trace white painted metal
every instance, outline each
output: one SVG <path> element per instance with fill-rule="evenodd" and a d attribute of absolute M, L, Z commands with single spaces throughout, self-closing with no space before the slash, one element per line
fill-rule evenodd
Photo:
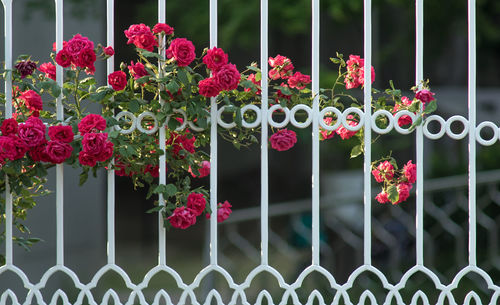
<path fill-rule="evenodd" d="M 408 115 L 415 121 L 416 115 L 405 110 L 394 114 L 384 111 L 371 112 L 371 73 L 365 73 L 364 100 L 364 111 L 356 108 L 348 108 L 343 111 L 330 106 L 319 110 L 319 51 L 320 15 L 319 0 L 312 0 L 312 84 L 313 106 L 297 105 L 290 110 L 277 105 L 268 108 L 268 0 L 261 0 L 260 38 L 262 82 L 262 104 L 260 109 L 254 105 L 241 108 L 242 113 L 251 110 L 258 115 L 253 123 L 242 122 L 245 128 L 261 127 L 261 203 L 260 208 L 261 232 L 261 250 L 260 265 L 251 271 L 242 283 L 235 283 L 231 274 L 218 265 L 217 198 L 217 127 L 234 128 L 235 122 L 223 122 L 221 118 L 223 107 L 218 109 L 215 98 L 211 98 L 211 147 L 210 204 L 213 214 L 210 221 L 210 263 L 208 267 L 200 271 L 192 283 L 186 283 L 177 272 L 166 264 L 166 238 L 162 215 L 158 215 L 158 265 L 149 271 L 140 283 L 133 283 L 126 272 L 115 264 L 114 204 L 114 171 L 108 171 L 107 223 L 108 235 L 108 263 L 97 272 L 89 283 L 82 283 L 76 274 L 64 265 L 63 194 L 63 166 L 57 166 L 56 207 L 57 245 L 56 266 L 47 270 L 38 283 L 31 282 L 20 268 L 14 266 L 12 252 L 12 198 L 7 184 L 6 205 L 6 265 L 0 268 L 0 277 L 7 269 L 19 277 L 28 291 L 24 304 L 55 304 L 59 301 L 66 305 L 70 303 L 64 290 L 58 290 L 51 296 L 43 296 L 41 292 L 53 275 L 60 270 L 68 276 L 79 291 L 75 304 L 98 304 L 92 293 L 102 276 L 111 270 L 120 276 L 131 292 L 125 304 L 147 304 L 144 291 L 152 277 L 163 270 L 172 276 L 182 291 L 179 304 L 200 304 L 196 298 L 195 290 L 210 272 L 219 272 L 234 292 L 229 303 L 234 304 L 241 302 L 248 305 L 246 291 L 259 273 L 266 272 L 275 277 L 284 292 L 280 304 L 301 304 L 297 291 L 309 274 L 318 273 L 325 277 L 334 294 L 332 304 L 337 304 L 342 300 L 347 304 L 354 304 L 348 293 L 361 275 L 369 273 L 378 278 L 387 292 L 384 304 L 404 304 L 401 292 L 414 274 L 420 273 L 427 276 L 434 284 L 439 293 L 437 304 L 456 304 L 453 293 L 462 279 L 470 273 L 474 273 L 481 277 L 493 292 L 490 304 L 497 304 L 500 288 L 484 270 L 476 266 L 476 186 L 475 149 L 476 141 L 482 145 L 491 145 L 500 140 L 500 128 L 494 122 L 483 122 L 476 126 L 475 109 L 476 72 L 475 17 L 475 0 L 469 0 L 469 117 L 453 116 L 446 120 L 438 115 L 430 116 L 422 127 L 416 129 L 417 178 L 416 249 L 417 264 L 406 272 L 397 283 L 390 283 L 385 275 L 371 264 L 372 215 L 371 210 L 372 193 L 371 186 L 371 130 L 383 134 L 393 130 L 403 135 L 411 133 L 396 123 L 402 115 Z M 349 131 L 357 131 L 364 127 L 365 158 L 364 163 L 364 199 L 363 234 L 364 264 L 354 271 L 345 284 L 338 284 L 333 275 L 321 266 L 319 229 L 320 221 L 319 174 L 319 128 L 334 131 L 341 124 Z M 268 262 L 269 231 L 268 176 L 268 127 L 283 128 L 290 123 L 298 128 L 312 128 L 312 262 L 290 285 Z M 469 266 L 459 271 L 451 283 L 447 285 L 441 282 L 438 276 L 424 265 L 423 254 L 423 213 L 424 209 L 423 194 L 423 155 L 424 135 L 430 139 L 440 139 L 445 133 L 451 138 L 457 140 L 469 135 Z M 416 0 L 416 85 L 423 79 L 423 0 Z M 371 0 L 364 0 L 364 69 L 369 72 L 372 64 L 371 33 Z M 5 21 L 5 61 L 7 70 L 12 68 L 12 0 L 3 0 Z M 151 130 L 142 129 L 141 122 L 144 117 L 154 117 L 153 113 L 145 112 L 136 117 L 128 111 L 116 114 L 116 119 L 128 118 L 131 125 L 128 130 L 116 128 L 124 134 L 137 130 L 144 133 L 155 133 L 158 129 L 157 123 Z M 62 49 L 63 33 L 63 0 L 56 0 L 56 50 Z M 217 0 L 210 0 L 210 47 L 217 46 Z M 114 47 L 114 0 L 107 0 L 107 44 Z M 0 288 L 0 304 L 19 304 L 18 297 L 10 289 Z M 11 99 L 11 82 L 9 74 L 5 82 L 6 104 L 6 117 L 12 116 Z M 306 304 L 326 304 L 323 296 L 317 289 L 309 294 Z M 101 304 L 107 304 L 111 299 L 115 305 L 122 304 L 117 293 L 111 289 L 104 294 Z M 410 304 L 429 304 L 428 295 L 418 290 L 411 298 Z M 155 294 L 153 304 L 159 304 L 162 300 L 169 305 L 173 302 L 167 291 L 160 290 Z M 378 304 L 372 292 L 367 290 L 361 294 L 358 304 Z M 216 290 L 210 290 L 204 304 L 223 303 L 220 293 Z M 166 0 L 158 0 L 158 22 L 166 22 Z M 275 304 L 268 290 L 261 290 L 257 296 L 257 305 L 264 301 L 270 304 Z M 160 183 L 166 184 L 165 156 L 159 158 L 160 166 Z M 389 125 L 384 129 L 376 127 L 375 120 L 380 114 L 388 119 Z M 283 122 L 274 122 L 271 113 L 281 108 L 286 116 Z M 325 125 L 323 119 L 327 113 L 333 113 L 339 120 L 332 126 Z M 160 126 L 159 131 L 160 149 L 165 150 L 165 126 Z M 463 302 L 470 305 L 472 299 L 479 304 L 479 296 L 471 290 Z M 431 121 L 440 123 L 440 131 L 435 134 L 431 133 L 428 128 Z M 295 118 L 296 111 L 305 111 L 309 118 L 299 123 Z M 463 129 L 458 135 L 450 129 L 453 122 L 461 122 Z M 64 121 L 60 96 L 57 100 L 57 119 Z M 490 128 L 493 132 L 492 138 L 484 139 L 481 135 L 482 128 Z M 348 124 L 349 115 L 360 117 L 356 127 Z M 196 131 L 194 123 L 185 120 L 178 130 L 188 127 Z M 57 66 L 57 81 L 61 86 L 63 79 L 63 69 Z M 107 63 L 107 73 L 114 71 L 114 62 L 112 57 Z M 186 119 L 186 114 L 179 109 L 175 111 Z M 165 204 L 161 194 L 158 202 Z"/>

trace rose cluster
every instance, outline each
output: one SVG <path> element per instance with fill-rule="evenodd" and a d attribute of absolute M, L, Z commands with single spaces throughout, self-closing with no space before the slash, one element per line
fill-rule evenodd
<path fill-rule="evenodd" d="M 79 154 L 78 158 L 81 165 L 92 167 L 96 166 L 97 162 L 104 162 L 111 158 L 113 154 L 113 143 L 108 140 L 108 134 L 100 131 L 106 130 L 106 120 L 99 115 L 95 114 L 89 114 L 82 119 L 78 124 L 78 129 L 82 138 L 82 149 Z"/>
<path fill-rule="evenodd" d="M 73 147 L 69 144 L 73 141 L 74 135 L 71 126 L 50 126 L 48 130 L 48 135 L 50 140 L 46 140 L 46 125 L 37 117 L 31 116 L 23 123 L 18 123 L 16 119 L 12 118 L 6 119 L 2 122 L 0 129 L 2 133 L 0 137 L 0 162 L 2 165 L 8 160 L 12 161 L 21 159 L 27 155 L 35 162 L 47 162 L 57 164 L 62 163 L 72 155 Z"/>
<path fill-rule="evenodd" d="M 201 215 L 205 212 L 206 206 L 206 200 L 202 193 L 193 193 L 188 194 L 185 206 L 176 207 L 172 213 L 167 219 L 172 227 L 182 229 L 186 229 L 196 223 L 196 218 Z M 231 204 L 227 201 L 223 203 L 219 203 L 217 210 L 217 222 L 222 222 L 228 218 L 232 212 L 231 208 Z M 210 213 L 205 213 L 207 219 L 211 218 L 210 217 Z"/>
<path fill-rule="evenodd" d="M 65 68 L 70 66 L 85 69 L 87 74 L 94 74 L 95 70 L 94 64 L 96 60 L 96 53 L 94 49 L 94 43 L 86 37 L 79 34 L 75 34 L 73 38 L 63 44 L 63 48 L 56 55 L 55 59 L 57 64 Z"/>
<path fill-rule="evenodd" d="M 408 161 L 401 170 L 398 170 L 394 160 L 391 162 L 386 160 L 379 163 L 376 167 L 372 169 L 372 174 L 377 182 L 383 184 L 382 191 L 374 198 L 380 203 L 386 203 L 390 202 L 395 205 L 405 201 L 409 198 L 410 192 L 416 180 L 416 165 L 412 163 L 412 160 Z"/>
<path fill-rule="evenodd" d="M 364 59 L 360 58 L 360 56 L 356 55 L 350 55 L 347 61 L 347 74 L 344 79 L 344 84 L 345 82 L 346 89 L 351 89 L 359 87 L 364 85 Z M 372 84 L 375 79 L 375 72 L 373 66 L 371 68 L 371 78 Z"/>
<path fill-rule="evenodd" d="M 422 110 L 425 110 L 426 105 L 435 99 L 434 96 L 436 94 L 427 89 L 429 88 L 423 88 L 415 92 L 415 96 L 411 101 L 407 96 L 402 96 L 400 100 L 396 101 L 394 108 L 392 110 L 392 114 L 402 110 L 407 110 L 411 111 L 415 113 L 419 110 L 419 105 L 422 104 Z M 412 124 L 412 120 L 410 116 L 406 115 L 402 115 L 398 120 L 398 125 L 401 127 Z"/>
<path fill-rule="evenodd" d="M 228 91 L 236 89 L 241 79 L 241 75 L 235 65 L 228 62 L 228 55 L 220 48 L 214 47 L 208 50 L 206 55 L 203 58 L 203 62 L 211 72 L 212 76 L 200 81 L 198 85 L 199 93 L 200 94 L 206 97 L 215 97 L 222 91 Z"/>

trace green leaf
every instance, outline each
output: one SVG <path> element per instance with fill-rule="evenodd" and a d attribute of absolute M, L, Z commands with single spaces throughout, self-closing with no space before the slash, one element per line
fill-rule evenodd
<path fill-rule="evenodd" d="M 140 106 L 137 100 L 134 99 L 130 101 L 128 107 L 131 112 L 136 113 L 140 110 L 139 109 Z"/>
<path fill-rule="evenodd" d="M 247 66 L 248 69 L 258 73 L 260 72 L 260 69 L 258 67 L 252 66 Z"/>
<path fill-rule="evenodd" d="M 414 130 L 417 126 L 421 125 L 423 120 L 422 116 L 418 116 L 417 120 L 415 121 L 409 129 L 410 132 Z"/>
<path fill-rule="evenodd" d="M 179 86 L 176 81 L 172 81 L 170 82 L 165 86 L 166 90 L 167 90 L 171 93 L 174 94 L 178 92 Z"/>
<path fill-rule="evenodd" d="M 354 158 L 362 154 L 363 153 L 363 149 L 362 149 L 361 145 L 357 145 L 353 147 L 350 154 L 350 158 Z"/>
<path fill-rule="evenodd" d="M 88 178 L 88 174 L 89 170 L 88 169 L 84 169 L 84 171 L 80 174 L 79 185 L 81 186 L 86 182 Z"/>
<path fill-rule="evenodd" d="M 281 86 L 277 86 L 276 89 L 280 90 L 282 94 L 287 95 L 292 95 L 292 91 L 287 87 Z"/>
<path fill-rule="evenodd" d="M 390 185 L 387 189 L 388 200 L 389 199 L 394 205 L 399 199 L 399 194 L 397 190 L 397 186 L 395 185 Z"/>
<path fill-rule="evenodd" d="M 425 109 L 423 113 L 425 114 L 429 114 L 437 110 L 437 104 L 435 100 L 434 100 L 427 104 L 427 107 L 426 105 Z"/>
<path fill-rule="evenodd" d="M 189 84 L 189 82 L 187 74 L 185 70 L 180 68 L 177 72 L 177 75 L 179 79 L 184 85 L 188 86 Z"/>
<path fill-rule="evenodd" d="M 167 184 L 165 187 L 165 191 L 163 193 L 165 197 L 166 198 L 170 197 L 176 194 L 177 191 L 177 187 L 173 184 Z"/>
<path fill-rule="evenodd" d="M 255 81 L 257 82 L 261 81 L 262 77 L 262 76 L 261 72 L 257 72 L 255 76 Z"/>
<path fill-rule="evenodd" d="M 163 59 L 163 57 L 157 53 L 148 51 L 140 48 L 137 48 L 137 49 L 144 57 L 149 58 L 154 58 Z"/>
<path fill-rule="evenodd" d="M 148 82 L 150 80 L 151 76 L 147 75 L 142 77 L 141 77 L 134 81 L 139 84 L 144 84 Z"/>

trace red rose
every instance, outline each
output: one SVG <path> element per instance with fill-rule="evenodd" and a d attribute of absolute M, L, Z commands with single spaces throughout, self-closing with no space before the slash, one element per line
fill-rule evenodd
<path fill-rule="evenodd" d="M 130 75 L 134 77 L 135 80 L 139 79 L 140 77 L 147 76 L 148 74 L 148 73 L 145 69 L 144 65 L 138 61 L 135 65 L 132 60 L 130 65 L 128 67 Z"/>
<path fill-rule="evenodd" d="M 127 78 L 126 74 L 122 71 L 116 71 L 108 75 L 108 82 L 116 92 L 124 89 L 126 87 L 127 83 Z"/>
<path fill-rule="evenodd" d="M 154 166 L 150 164 L 147 164 L 143 172 L 145 173 L 143 174 L 149 173 L 152 177 L 157 178 L 159 177 L 159 167 L 158 165 Z"/>
<path fill-rule="evenodd" d="M 392 204 L 398 204 L 405 201 L 409 198 L 411 187 L 412 189 L 412 184 L 410 183 L 403 183 L 405 182 L 401 183 L 397 186 L 397 190 L 399 195 L 399 200 Z"/>
<path fill-rule="evenodd" d="M 22 80 L 24 77 L 31 75 L 37 67 L 36 63 L 31 61 L 32 60 L 23 60 L 19 62 L 14 66 L 18 71 L 21 75 Z"/>
<path fill-rule="evenodd" d="M 93 42 L 88 39 L 88 38 L 83 36 L 79 34 L 77 34 L 71 39 L 70 39 L 64 47 L 64 51 L 65 50 L 71 55 L 73 63 L 77 62 L 81 52 L 88 49 L 93 50 L 94 46 Z"/>
<path fill-rule="evenodd" d="M 112 48 L 114 47 L 109 46 L 108 47 L 104 47 L 103 50 L 104 54 L 106 54 L 108 56 L 113 56 L 115 53 L 114 49 Z"/>
<path fill-rule="evenodd" d="M 241 76 L 234 64 L 226 64 L 219 69 L 215 74 L 214 77 L 216 81 L 222 90 L 232 90 L 236 89 L 239 83 Z"/>
<path fill-rule="evenodd" d="M 15 146 L 16 150 L 16 154 L 12 160 L 15 160 L 23 158 L 28 150 L 28 148 L 23 141 L 16 136 L 14 135 L 9 136 L 11 137 Z"/>
<path fill-rule="evenodd" d="M 44 64 L 40 65 L 39 70 L 43 73 L 45 73 L 45 77 L 55 80 L 56 80 L 56 67 L 51 63 L 42 63 Z"/>
<path fill-rule="evenodd" d="M 47 155 L 50 160 L 50 162 L 58 164 L 62 163 L 71 156 L 72 150 L 73 152 L 73 147 L 69 144 L 58 141 L 49 141 L 46 147 L 46 151 Z"/>
<path fill-rule="evenodd" d="M 54 141 L 59 141 L 65 143 L 70 143 L 72 142 L 74 138 L 74 134 L 71 126 L 64 126 L 58 125 L 60 126 L 50 126 L 48 130 L 48 134 L 50 139 Z"/>
<path fill-rule="evenodd" d="M 72 61 L 72 57 L 70 53 L 69 53 L 64 49 L 62 49 L 62 50 L 58 52 L 55 59 L 57 64 L 63 67 L 68 67 L 71 65 Z"/>
<path fill-rule="evenodd" d="M 26 107 L 30 110 L 35 111 L 39 111 L 43 109 L 43 104 L 41 96 L 36 92 L 32 90 L 28 90 L 24 92 L 23 92 L 19 99 L 24 100 Z"/>
<path fill-rule="evenodd" d="M 232 207 L 230 203 L 226 200 L 223 204 L 219 203 L 219 204 L 217 212 L 217 222 L 222 222 L 228 218 L 232 212 L 231 207 Z"/>
<path fill-rule="evenodd" d="M 210 167 L 211 169 L 210 162 L 208 161 L 202 161 L 202 164 L 201 168 L 198 169 L 199 173 L 199 177 L 195 175 L 190 166 L 188 172 L 194 177 L 202 178 L 208 176 L 210 173 Z"/>
<path fill-rule="evenodd" d="M 414 183 L 416 182 L 417 172 L 416 165 L 412 163 L 412 160 L 410 160 L 404 165 L 403 170 L 404 175 L 407 179 L 409 183 Z"/>
<path fill-rule="evenodd" d="M 417 92 L 416 93 L 415 97 L 424 103 L 424 104 L 429 102 L 433 100 L 435 100 L 433 96 L 436 94 L 426 89 L 422 89 Z"/>
<path fill-rule="evenodd" d="M 92 155 L 91 155 L 84 151 L 80 151 L 78 159 L 79 159 L 80 164 L 86 166 L 93 167 L 96 165 L 97 161 L 96 157 Z"/>
<path fill-rule="evenodd" d="M 93 49 L 88 48 L 81 51 L 75 61 L 75 64 L 79 67 L 84 68 L 88 67 L 95 71 L 94 67 L 94 63 L 96 60 L 96 55 Z"/>
<path fill-rule="evenodd" d="M 46 141 L 43 141 L 45 142 L 37 146 L 31 148 L 28 153 L 32 160 L 36 162 L 50 162 L 50 159 L 47 154 L 46 149 Z"/>
<path fill-rule="evenodd" d="M 83 136 L 82 143 L 83 151 L 84 151 L 88 154 L 96 157 L 96 159 L 101 159 L 100 154 L 101 156 L 101 154 L 105 148 L 107 140 L 107 133 L 87 133 Z"/>
<path fill-rule="evenodd" d="M 0 136 L 0 159 L 2 160 L 7 159 L 11 160 L 15 160 L 17 153 L 16 144 L 13 138 L 14 137 L 6 136 Z"/>
<path fill-rule="evenodd" d="M 5 119 L 2 123 L 0 130 L 1 131 L 3 136 L 12 135 L 17 134 L 18 130 L 18 122 L 13 118 L 8 118 L 10 119 Z"/>
<path fill-rule="evenodd" d="M 218 83 L 217 82 L 214 77 L 211 77 L 200 81 L 198 85 L 199 89 L 199 94 L 200 94 L 206 97 L 213 97 L 217 96 L 220 92 L 221 90 Z"/>
<path fill-rule="evenodd" d="M 39 118 L 35 117 L 31 117 L 24 123 L 19 125 L 19 129 L 18 134 L 20 139 L 29 147 L 34 147 L 41 144 L 45 142 L 45 126 Z"/>
<path fill-rule="evenodd" d="M 172 227 L 176 228 L 185 229 L 196 223 L 196 217 L 192 211 L 183 206 L 175 209 L 171 216 L 167 218 L 172 226 Z"/>
<path fill-rule="evenodd" d="M 389 202 L 388 195 L 388 194 L 384 192 L 386 191 L 383 191 L 379 193 L 375 198 L 379 203 L 383 204 Z"/>
<path fill-rule="evenodd" d="M 187 66 L 196 58 L 195 49 L 193 43 L 185 38 L 175 38 L 171 43 L 169 47 L 166 51 L 168 59 L 173 57 L 176 61 L 178 66 Z"/>
<path fill-rule="evenodd" d="M 272 148 L 277 150 L 280 151 L 285 151 L 293 147 L 296 142 L 297 142 L 296 133 L 293 131 L 286 129 L 281 129 L 270 137 L 270 140 Z"/>
<path fill-rule="evenodd" d="M 220 68 L 228 63 L 228 55 L 220 48 L 213 47 L 213 48 L 208 50 L 206 55 L 203 57 L 203 61 L 207 66 L 207 68 L 215 72 L 219 70 Z"/>
<path fill-rule="evenodd" d="M 101 162 L 107 161 L 107 160 L 111 158 L 113 154 L 114 145 L 113 143 L 108 141 L 109 142 L 106 142 L 103 149 L 99 155 L 97 156 L 97 160 Z"/>
<path fill-rule="evenodd" d="M 206 204 L 206 200 L 203 195 L 203 194 L 196 193 L 192 193 L 188 195 L 187 200 L 187 205 L 188 209 L 191 209 L 195 216 L 197 216 L 201 215 L 205 208 Z"/>
<path fill-rule="evenodd" d="M 272 68 L 269 72 L 268 74 L 271 79 L 275 80 L 281 78 L 285 79 L 292 75 L 294 67 L 290 59 L 284 56 L 278 54 L 275 58 L 269 57 L 268 62 L 269 64 Z"/>
<path fill-rule="evenodd" d="M 158 34 L 159 34 L 162 32 L 166 35 L 172 35 L 174 32 L 174 28 L 173 28 L 167 24 L 163 23 L 157 23 L 153 28 L 153 33 Z"/>
<path fill-rule="evenodd" d="M 158 42 L 157 42 L 155 37 L 152 33 L 148 32 L 143 34 L 135 36 L 134 40 L 133 42 L 135 46 L 139 48 L 144 49 L 151 52 L 154 51 L 154 46 L 158 46 Z"/>
<path fill-rule="evenodd" d="M 97 131 L 98 130 L 103 131 L 106 127 L 106 120 L 101 116 L 97 114 L 90 114 L 86 116 L 78 123 L 78 129 L 81 134 L 84 135 L 85 133 Z"/>

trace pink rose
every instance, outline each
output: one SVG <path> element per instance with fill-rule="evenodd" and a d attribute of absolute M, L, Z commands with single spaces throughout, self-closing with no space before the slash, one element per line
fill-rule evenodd
<path fill-rule="evenodd" d="M 104 47 L 103 50 L 104 54 L 108 56 L 112 56 L 116 53 L 115 52 L 112 46 L 106 46 L 108 47 Z"/>
<path fill-rule="evenodd" d="M 73 147 L 69 144 L 58 141 L 49 141 L 47 144 L 46 148 L 46 152 L 48 157 L 52 163 L 60 164 L 70 157 L 73 150 Z"/>
<path fill-rule="evenodd" d="M 284 56 L 278 54 L 275 58 L 269 57 L 268 61 L 269 65 L 273 68 L 268 73 L 270 78 L 274 80 L 281 78 L 285 79 L 292 75 L 294 67 L 290 59 Z"/>
<path fill-rule="evenodd" d="M 100 159 L 99 155 L 102 153 L 105 148 L 107 141 L 107 137 L 108 137 L 107 133 L 87 133 L 83 136 L 82 143 L 83 151 L 84 151 L 88 154 L 96 157 L 96 159 Z"/>
<path fill-rule="evenodd" d="M 57 53 L 55 60 L 57 64 L 65 68 L 70 66 L 72 62 L 72 57 L 70 53 L 68 53 L 64 48 Z"/>
<path fill-rule="evenodd" d="M 172 35 L 174 32 L 174 28 L 164 23 L 157 23 L 153 28 L 153 33 L 155 34 L 159 34 L 163 32 L 166 35 Z"/>
<path fill-rule="evenodd" d="M 228 63 L 228 56 L 221 48 L 213 47 L 214 48 L 208 50 L 206 55 L 203 58 L 203 63 L 207 65 L 207 68 L 213 71 L 214 72 L 218 71 L 220 68 Z"/>
<path fill-rule="evenodd" d="M 45 142 L 45 127 L 41 120 L 35 117 L 31 117 L 24 123 L 19 125 L 19 129 L 18 134 L 20 139 L 29 147 L 34 147 L 41 144 Z"/>
<path fill-rule="evenodd" d="M 379 193 L 375 198 L 379 203 L 383 204 L 389 202 L 388 195 L 388 194 L 384 192 L 386 191 L 383 191 Z"/>
<path fill-rule="evenodd" d="M 139 79 L 140 77 L 147 76 L 148 74 L 143 64 L 139 62 L 138 61 L 135 65 L 133 61 L 131 61 L 131 65 L 128 66 L 129 71 L 130 75 L 134 77 L 135 80 Z"/>
<path fill-rule="evenodd" d="M 398 184 L 397 189 L 399 196 L 399 200 L 392 204 L 397 204 L 401 203 L 405 201 L 409 198 L 411 187 L 412 189 L 412 184 L 403 182 L 403 183 Z"/>
<path fill-rule="evenodd" d="M 205 209 L 206 204 L 206 200 L 203 195 L 203 194 L 196 193 L 192 193 L 188 195 L 187 200 L 187 208 L 191 210 L 195 216 L 198 216 L 202 214 L 202 213 Z"/>
<path fill-rule="evenodd" d="M 295 72 L 292 76 L 288 78 L 288 85 L 292 88 L 296 88 L 300 90 L 304 89 L 305 88 L 307 84 L 311 83 L 311 79 L 309 75 L 305 75 L 299 72 Z"/>
<path fill-rule="evenodd" d="M 154 47 L 159 45 L 155 37 L 152 33 L 148 32 L 147 33 L 136 35 L 134 39 L 134 45 L 138 48 L 144 49 L 151 52 L 154 51 Z"/>
<path fill-rule="evenodd" d="M 106 127 L 106 120 L 101 116 L 97 114 L 90 114 L 82 118 L 82 119 L 78 124 L 78 128 L 79 132 L 83 135 L 90 132 L 94 132 L 98 130 L 103 131 Z"/>
<path fill-rule="evenodd" d="M 223 204 L 219 203 L 218 209 L 217 212 L 217 221 L 218 223 L 222 222 L 228 218 L 232 212 L 231 207 L 232 207 L 230 203 L 226 200 Z"/>
<path fill-rule="evenodd" d="M 256 76 L 253 72 L 252 74 L 248 75 L 247 80 L 251 81 L 251 82 L 257 86 L 257 91 L 255 92 L 258 96 L 259 95 L 261 94 L 261 90 L 260 85 L 261 87 L 260 81 L 256 81 Z M 253 89 L 249 88 L 245 88 L 244 90 L 245 92 L 249 92 Z"/>
<path fill-rule="evenodd" d="M 389 162 L 385 161 L 380 163 L 379 164 L 376 169 L 372 170 L 372 173 L 375 179 L 378 183 L 384 182 L 385 180 L 389 180 L 388 181 L 392 179 L 394 175 L 394 169 L 393 165 Z"/>
<path fill-rule="evenodd" d="M 50 63 L 44 63 L 40 65 L 39 70 L 43 73 L 45 73 L 45 77 L 54 80 L 56 80 L 56 68 L 53 64 L 49 62 Z"/>
<path fill-rule="evenodd" d="M 426 89 L 422 89 L 422 90 L 417 91 L 415 97 L 421 101 L 425 104 L 433 100 L 435 100 L 433 96 L 436 94 Z"/>
<path fill-rule="evenodd" d="M 81 165 L 92 167 L 96 166 L 97 162 L 97 160 L 96 156 L 88 154 L 87 152 L 82 150 L 81 152 L 80 150 L 79 156 L 78 158 Z"/>
<path fill-rule="evenodd" d="M 11 160 L 15 160 L 16 157 L 18 153 L 16 148 L 16 144 L 13 138 L 14 137 L 6 136 L 0 136 L 0 159 L 3 160 L 7 159 Z"/>
<path fill-rule="evenodd" d="M 56 42 L 53 42 L 52 46 L 52 50 L 55 52 L 57 50 L 56 46 Z M 67 43 L 67 41 L 63 41 L 63 48 L 66 47 Z"/>
<path fill-rule="evenodd" d="M 357 55 L 350 55 L 349 60 L 345 63 L 347 63 L 347 74 L 345 77 L 344 81 L 346 85 L 346 89 L 350 89 L 359 87 L 364 85 L 364 59 L 362 59 Z M 372 84 L 375 79 L 375 72 L 373 66 L 371 68 L 371 78 Z"/>
<path fill-rule="evenodd" d="M 23 92 L 19 99 L 24 100 L 26 107 L 30 110 L 35 111 L 39 111 L 43 109 L 43 104 L 41 96 L 36 92 L 32 90 L 28 90 L 24 92 Z"/>
<path fill-rule="evenodd" d="M 332 138 L 335 134 L 335 132 L 333 131 L 329 131 L 320 127 L 320 140 L 323 141 Z M 333 118 L 331 117 L 324 117 L 323 120 L 326 125 L 330 126 L 333 120 Z"/>
<path fill-rule="evenodd" d="M 73 64 L 77 62 L 81 52 L 89 49 L 93 51 L 94 47 L 94 43 L 87 38 L 79 34 L 75 34 L 73 38 L 69 40 L 64 48 L 70 55 L 72 58 Z"/>
<path fill-rule="evenodd" d="M 112 87 L 115 91 L 119 91 L 124 90 L 127 84 L 127 78 L 126 74 L 122 71 L 117 71 L 110 73 L 108 76 L 108 82 Z"/>
<path fill-rule="evenodd" d="M 287 129 L 281 129 L 275 133 L 270 137 L 271 147 L 276 150 L 280 151 L 284 151 L 288 150 L 294 146 L 297 141 L 296 134 L 295 132 Z"/>
<path fill-rule="evenodd" d="M 198 85 L 199 89 L 199 94 L 200 94 L 206 97 L 214 97 L 218 95 L 220 93 L 221 89 L 218 83 L 213 76 L 209 78 L 200 81 Z"/>
<path fill-rule="evenodd" d="M 207 176 L 210 174 L 210 170 L 211 166 L 209 161 L 202 161 L 201 168 L 197 171 L 199 171 L 199 176 L 196 176 L 192 171 L 191 167 L 190 166 L 188 171 L 192 176 L 193 177 L 202 178 Z"/>
<path fill-rule="evenodd" d="M 17 134 L 18 130 L 18 122 L 13 118 L 8 118 L 3 121 L 1 127 L 0 126 L 0 131 L 1 131 L 3 136 L 13 135 Z"/>
<path fill-rule="evenodd" d="M 134 43 L 135 37 L 139 35 L 150 33 L 151 33 L 149 26 L 147 26 L 141 23 L 142 24 L 136 24 L 130 25 L 129 29 L 124 31 L 125 36 L 128 38 L 127 44 L 131 44 Z"/>
<path fill-rule="evenodd" d="M 359 131 L 353 131 L 347 130 L 341 123 L 340 127 L 337 128 L 335 132 L 342 138 L 342 140 L 348 139 L 355 135 Z M 359 123 L 354 120 L 354 116 L 350 115 L 348 115 L 347 118 L 347 123 L 351 126 L 357 126 L 358 124 Z"/>
<path fill-rule="evenodd" d="M 57 126 L 50 126 L 48 130 L 48 134 L 50 139 L 54 141 L 59 141 L 65 143 L 70 143 L 72 142 L 74 138 L 74 134 L 71 126 L 64 126 L 61 125 Z"/>
<path fill-rule="evenodd" d="M 187 66 L 196 58 L 195 52 L 195 48 L 192 42 L 184 38 L 177 38 L 172 41 L 170 45 L 166 51 L 168 59 L 173 57 L 176 61 L 178 66 Z"/>
<path fill-rule="evenodd" d="M 239 83 L 241 76 L 239 72 L 234 64 L 226 64 L 217 71 L 214 76 L 215 80 L 218 84 L 222 90 L 232 90 L 236 89 Z"/>
<path fill-rule="evenodd" d="M 168 217 L 167 218 L 172 226 L 172 227 L 176 228 L 185 229 L 196 223 L 196 217 L 192 210 L 186 208 L 186 207 L 182 206 L 177 208 L 173 211 L 172 215 Z"/>
<path fill-rule="evenodd" d="M 404 164 L 403 171 L 404 175 L 410 184 L 411 183 L 415 183 L 416 181 L 416 174 L 417 176 L 416 169 L 416 165 L 412 163 L 412 160 L 409 160 L 405 166 Z"/>

